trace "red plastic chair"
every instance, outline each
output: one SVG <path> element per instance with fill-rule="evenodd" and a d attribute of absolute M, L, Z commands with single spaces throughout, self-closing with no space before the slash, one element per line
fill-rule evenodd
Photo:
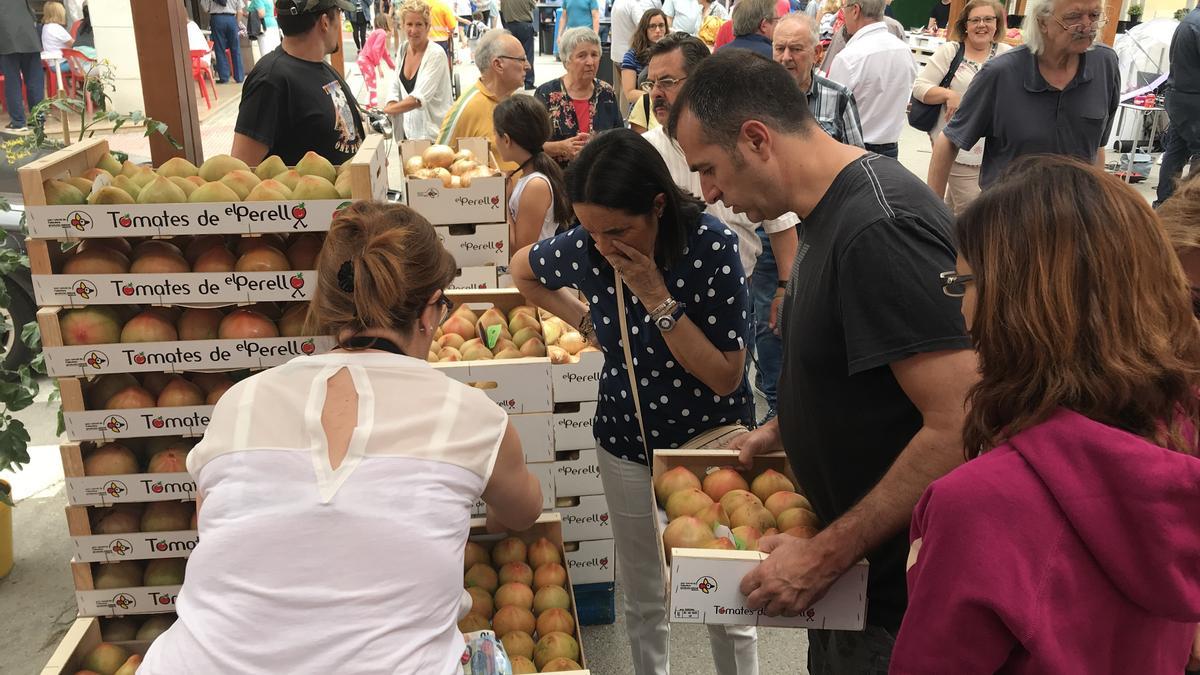
<path fill-rule="evenodd" d="M 96 60 L 88 57 L 78 50 L 70 49 L 62 49 L 63 57 L 69 65 L 70 71 L 65 81 L 65 87 L 68 91 L 70 96 L 74 97 L 78 91 L 86 89 L 86 83 L 87 75 L 96 64 Z M 91 96 L 84 93 L 85 109 L 89 115 L 94 111 L 94 105 Z"/>
<path fill-rule="evenodd" d="M 58 77 L 56 77 L 56 72 L 54 68 L 47 60 L 43 59 L 42 64 L 44 72 L 45 86 L 45 94 L 47 98 L 52 98 L 56 96 L 58 92 Z"/>
<path fill-rule="evenodd" d="M 81 19 L 74 22 L 71 27 L 69 31 L 72 39 L 76 39 L 79 30 L 82 23 L 82 19 Z"/>
<path fill-rule="evenodd" d="M 205 81 L 206 76 L 212 87 L 212 97 L 215 101 L 218 99 L 215 80 L 210 63 L 206 57 L 210 53 L 200 50 L 191 50 L 192 67 L 193 77 L 199 87 L 200 93 L 206 104 L 207 109 L 211 109 L 211 105 Z"/>

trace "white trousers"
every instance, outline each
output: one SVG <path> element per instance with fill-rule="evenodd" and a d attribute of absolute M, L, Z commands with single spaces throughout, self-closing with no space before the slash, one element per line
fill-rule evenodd
<path fill-rule="evenodd" d="M 279 27 L 269 27 L 263 26 L 262 33 L 257 39 L 260 53 L 259 57 L 260 59 L 268 54 L 281 44 L 281 33 Z"/>
<path fill-rule="evenodd" d="M 659 538 L 654 520 L 656 516 L 650 470 L 645 465 L 620 459 L 602 448 L 597 452 L 615 540 L 617 565 L 616 572 L 624 594 L 624 611 L 635 675 L 669 675 L 669 642 L 668 601 L 661 563 Z M 747 626 L 709 626 L 710 644 L 717 672 L 721 675 L 758 675 L 756 628 Z"/>

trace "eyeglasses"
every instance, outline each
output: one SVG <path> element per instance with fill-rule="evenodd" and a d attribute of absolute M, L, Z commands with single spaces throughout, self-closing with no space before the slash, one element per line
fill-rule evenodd
<path fill-rule="evenodd" d="M 1063 30 L 1071 33 L 1080 34 L 1085 32 L 1088 26 L 1092 27 L 1094 31 L 1098 31 L 1104 27 L 1108 21 L 1107 15 L 1101 12 L 1093 12 L 1085 15 L 1081 14 L 1071 14 L 1061 18 L 1051 15 L 1054 19 Z M 1083 23 L 1084 18 L 1088 20 L 1087 24 Z"/>
<path fill-rule="evenodd" d="M 657 80 L 646 79 L 640 87 L 643 91 L 649 93 L 653 91 L 656 86 L 661 87 L 664 91 L 672 89 L 688 77 L 686 76 L 681 78 L 662 77 Z"/>
<path fill-rule="evenodd" d="M 515 57 L 504 55 L 497 55 L 497 58 L 511 60 L 516 61 L 522 63 L 528 64 L 528 59 L 524 56 L 519 57 Z"/>
<path fill-rule="evenodd" d="M 989 25 L 997 23 L 997 18 L 994 16 L 987 16 L 983 17 L 975 17 L 967 19 L 966 23 L 973 26 L 977 26 L 983 24 L 989 24 Z"/>
<path fill-rule="evenodd" d="M 647 30 L 661 30 L 665 31 L 668 27 L 664 24 L 658 23 L 653 23 L 647 26 Z"/>
<path fill-rule="evenodd" d="M 439 306 L 441 310 L 441 317 L 439 321 L 439 325 L 445 322 L 449 317 L 455 306 L 454 302 L 447 297 L 444 293 L 432 303 Z"/>
<path fill-rule="evenodd" d="M 942 281 L 942 291 L 946 296 L 958 298 L 965 296 L 967 284 L 974 282 L 974 274 L 959 274 L 955 271 L 948 271 L 940 274 Z"/>

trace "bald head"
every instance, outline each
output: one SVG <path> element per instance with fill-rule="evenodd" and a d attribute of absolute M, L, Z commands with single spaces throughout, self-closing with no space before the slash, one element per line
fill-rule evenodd
<path fill-rule="evenodd" d="M 773 37 L 773 60 L 786 68 L 803 92 L 807 92 L 810 86 L 813 67 L 819 57 L 819 47 L 818 26 L 813 18 L 802 12 L 797 12 L 784 15 L 776 25 Z"/>

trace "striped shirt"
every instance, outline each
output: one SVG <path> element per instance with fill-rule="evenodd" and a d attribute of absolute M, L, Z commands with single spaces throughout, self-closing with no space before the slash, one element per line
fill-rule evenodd
<path fill-rule="evenodd" d="M 862 130 L 856 103 L 852 92 L 844 86 L 823 77 L 813 72 L 807 96 L 810 109 L 817 122 L 831 137 L 844 144 L 863 147 Z"/>

